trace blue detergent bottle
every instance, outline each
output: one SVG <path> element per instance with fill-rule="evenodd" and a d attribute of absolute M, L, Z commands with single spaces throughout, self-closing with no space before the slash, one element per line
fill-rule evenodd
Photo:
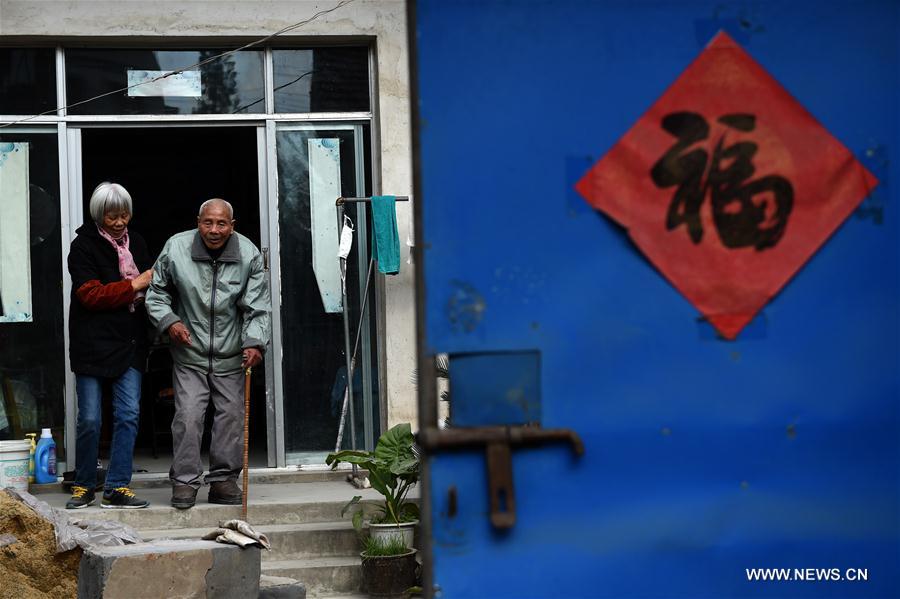
<path fill-rule="evenodd" d="M 43 428 L 40 439 L 37 445 L 34 458 L 35 462 L 34 476 L 36 484 L 48 484 L 57 482 L 56 469 L 56 446 L 49 428 Z"/>

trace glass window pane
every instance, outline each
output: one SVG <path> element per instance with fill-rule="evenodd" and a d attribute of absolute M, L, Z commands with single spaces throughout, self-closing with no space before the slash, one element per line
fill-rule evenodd
<path fill-rule="evenodd" d="M 56 83 L 55 50 L 50 48 L 38 49 L 19 49 L 5 48 L 0 50 L 0 114 L 13 115 L 30 115 L 42 113 L 56 108 Z"/>
<path fill-rule="evenodd" d="M 333 112 L 370 111 L 369 89 L 368 47 L 322 47 L 313 49 L 273 51 L 275 112 L 280 113 Z"/>
<path fill-rule="evenodd" d="M 62 293 L 62 269 L 57 139 L 55 128 L 46 133 L 18 133 L 13 129 L 0 131 L 0 169 L 4 169 L 3 178 L 7 179 L 6 167 L 14 164 L 6 153 L 18 149 L 19 159 L 27 159 L 26 201 L 29 219 L 19 243 L 16 233 L 3 228 L 6 239 L 0 239 L 0 296 L 7 297 L 3 307 L 5 316 L 0 317 L 0 439 L 22 439 L 27 432 L 40 432 L 40 428 L 52 428 L 60 461 L 65 459 L 64 420 L 65 374 Z M 6 258 L 13 253 L 20 256 L 23 249 L 29 263 L 31 309 L 28 318 L 16 310 L 3 289 L 11 274 L 22 280 L 21 267 L 10 274 Z M 0 187 L 0 202 L 8 202 L 12 192 L 7 180 Z"/>
<path fill-rule="evenodd" d="M 279 224 L 281 264 L 281 313 L 291 317 L 283 319 L 282 351 L 285 433 L 285 445 L 288 463 L 322 463 L 326 453 L 333 450 L 337 436 L 346 378 L 342 313 L 325 313 L 312 265 L 312 248 L 310 206 L 310 184 L 317 174 L 310 171 L 310 140 L 322 139 L 333 140 L 339 148 L 340 195 L 356 196 L 354 132 L 350 130 L 319 130 L 279 130 L 277 137 L 279 200 Z M 354 334 L 359 321 L 359 295 L 357 290 L 360 271 L 357 259 L 348 261 L 348 279 L 351 330 Z M 361 370 L 358 366 L 355 375 L 354 395 L 358 446 L 364 445 Z M 347 205 L 347 215 L 356 222 L 356 205 Z M 349 447 L 350 431 L 348 419 L 343 446 Z"/>
<path fill-rule="evenodd" d="M 261 113 L 265 112 L 264 91 L 264 52 L 260 50 L 247 50 L 212 60 L 204 65 L 186 70 L 182 73 L 153 81 L 166 72 L 197 64 L 225 51 L 213 49 L 186 51 L 157 51 L 138 49 L 68 49 L 66 53 L 66 79 L 68 104 L 130 86 L 134 87 L 70 108 L 69 114 L 210 114 Z"/>

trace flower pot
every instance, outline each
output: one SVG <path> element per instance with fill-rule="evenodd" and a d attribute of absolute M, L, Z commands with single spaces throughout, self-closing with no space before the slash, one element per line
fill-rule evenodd
<path fill-rule="evenodd" d="M 416 585 L 418 564 L 416 560 L 416 550 L 412 549 L 405 554 L 390 556 L 381 556 L 367 557 L 363 551 L 360 555 L 362 560 L 363 590 L 372 597 L 399 598 L 408 598 L 407 590 Z"/>
<path fill-rule="evenodd" d="M 397 524 L 395 523 L 383 523 L 377 524 L 369 522 L 369 533 L 372 538 L 381 539 L 387 543 L 391 537 L 400 537 L 406 547 L 412 548 L 414 543 L 414 533 L 418 520 L 415 521 Z"/>

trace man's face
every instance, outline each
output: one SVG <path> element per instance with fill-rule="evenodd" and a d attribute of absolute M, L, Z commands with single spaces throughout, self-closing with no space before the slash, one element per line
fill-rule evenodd
<path fill-rule="evenodd" d="M 206 246 L 211 249 L 219 249 L 225 244 L 232 233 L 234 229 L 234 220 L 229 218 L 228 210 L 224 206 L 213 204 L 205 209 L 198 217 L 198 225 L 199 233 Z"/>

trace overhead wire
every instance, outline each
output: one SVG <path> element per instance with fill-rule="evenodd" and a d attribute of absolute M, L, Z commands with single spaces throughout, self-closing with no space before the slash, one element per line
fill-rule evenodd
<path fill-rule="evenodd" d="M 311 70 L 302 74 L 298 77 L 293 80 L 278 86 L 274 87 L 273 93 L 296 83 L 301 79 L 307 76 L 315 73 L 316 72 Z M 248 104 L 246 104 L 232 111 L 232 114 L 235 114 L 255 105 L 265 100 L 264 96 Z"/>
<path fill-rule="evenodd" d="M 237 48 L 212 56 L 193 64 L 166 72 L 154 78 L 117 89 L 102 93 L 92 97 L 23 118 L 4 124 L 0 124 L 0 129 L 9 127 L 41 117 L 57 113 L 61 110 L 66 110 L 115 94 L 127 91 L 140 86 L 149 84 L 205 65 L 211 62 L 264 43 L 274 38 L 304 26 L 325 15 L 341 8 L 356 0 L 341 0 L 338 4 L 331 8 L 320 11 L 305 20 L 292 24 L 262 38 L 255 40 Z"/>

